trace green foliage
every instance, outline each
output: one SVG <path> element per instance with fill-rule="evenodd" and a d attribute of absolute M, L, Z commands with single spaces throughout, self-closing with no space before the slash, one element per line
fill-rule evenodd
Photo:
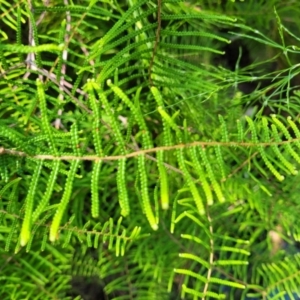
<path fill-rule="evenodd" d="M 92 299 L 78 291 L 76 280 L 94 282 L 97 298 L 117 299 L 245 299 L 252 296 L 258 299 L 295 299 L 299 289 L 299 256 L 296 245 L 300 240 L 299 208 L 299 181 L 300 147 L 298 78 L 299 74 L 299 5 L 296 1 L 200 1 L 162 0 L 96 1 L 0 1 L 0 181 L 1 299 Z M 227 45 L 240 42 L 233 69 L 224 60 Z M 244 65 L 244 47 L 251 49 L 250 63 Z M 242 86 L 256 84 L 251 93 L 244 92 Z"/>

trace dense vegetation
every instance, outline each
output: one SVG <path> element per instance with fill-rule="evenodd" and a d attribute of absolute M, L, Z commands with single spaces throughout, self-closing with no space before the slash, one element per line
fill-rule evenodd
<path fill-rule="evenodd" d="M 299 172 L 300 157 L 299 28 L 300 2 L 295 0 L 195 1 L 167 0 L 39 1 L 0 1 L 0 261 L 0 299 L 239 299 L 298 299 L 300 295 L 300 257 L 298 253 L 300 198 Z"/>

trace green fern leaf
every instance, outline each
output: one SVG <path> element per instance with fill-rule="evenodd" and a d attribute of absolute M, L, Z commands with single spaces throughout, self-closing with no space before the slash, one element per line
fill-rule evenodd
<path fill-rule="evenodd" d="M 63 195 L 61 200 L 59 204 L 53 220 L 50 229 L 50 234 L 49 238 L 51 242 L 54 242 L 58 237 L 59 226 L 60 226 L 63 215 L 70 199 L 72 190 L 73 181 L 78 167 L 81 161 L 77 160 L 72 160 L 69 172 L 65 186 Z"/>
<path fill-rule="evenodd" d="M 20 240 L 21 246 L 25 246 L 28 242 L 30 238 L 31 234 L 32 218 L 33 207 L 34 203 L 34 199 L 38 183 L 39 177 L 42 169 L 43 163 L 42 159 L 38 161 L 37 165 L 33 174 L 31 182 L 25 202 L 25 214 L 23 222 L 20 236 Z"/>
<path fill-rule="evenodd" d="M 147 173 L 145 166 L 145 156 L 143 155 L 139 155 L 138 158 L 138 166 L 140 178 L 141 186 L 141 190 L 140 188 L 142 200 L 144 210 L 149 223 L 153 230 L 157 230 L 158 228 L 157 220 L 154 215 L 152 209 L 150 202 L 148 190 L 148 186 Z"/>

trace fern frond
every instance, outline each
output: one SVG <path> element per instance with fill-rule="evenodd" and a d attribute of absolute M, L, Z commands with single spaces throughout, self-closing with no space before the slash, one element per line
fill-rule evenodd
<path fill-rule="evenodd" d="M 147 127 L 144 118 L 142 118 L 138 108 L 134 105 L 122 90 L 116 86 L 112 84 L 110 80 L 107 83 L 108 85 L 113 91 L 130 109 L 137 121 L 143 133 L 142 133 L 144 148 L 148 149 L 153 147 L 152 144 L 148 128 Z"/>
<path fill-rule="evenodd" d="M 71 163 L 69 172 L 65 186 L 63 195 L 61 200 L 59 204 L 50 229 L 50 235 L 49 237 L 50 241 L 54 242 L 57 238 L 58 236 L 58 232 L 61 221 L 66 208 L 71 196 L 73 181 L 78 167 L 79 167 L 80 162 L 79 160 L 75 160 L 71 162 Z"/>
<path fill-rule="evenodd" d="M 22 226 L 21 234 L 20 236 L 21 242 L 21 246 L 25 246 L 27 243 L 31 235 L 32 217 L 33 208 L 34 202 L 34 196 L 35 196 L 38 183 L 38 181 L 41 171 L 43 163 L 42 161 L 39 161 L 37 165 L 33 174 L 32 179 L 27 196 L 25 202 L 25 214 Z"/>
<path fill-rule="evenodd" d="M 46 133 L 50 149 L 54 154 L 57 154 L 57 151 L 54 139 L 52 132 L 52 129 L 49 123 L 45 96 L 43 86 L 40 80 L 38 78 L 37 80 L 37 91 L 40 103 L 40 105 L 42 116 L 42 124 L 44 132 Z"/>
<path fill-rule="evenodd" d="M 265 264 L 261 265 L 258 272 L 260 277 L 265 279 L 264 280 L 266 288 L 266 292 L 271 294 L 278 293 L 282 296 L 288 295 L 289 299 L 294 299 L 298 293 L 299 279 L 298 272 L 299 272 L 297 267 L 299 264 L 299 255 L 295 254 L 293 257 L 287 258 L 283 261 L 275 263 Z"/>
<path fill-rule="evenodd" d="M 141 154 L 138 158 L 138 166 L 140 178 L 141 186 L 141 195 L 143 206 L 144 211 L 149 222 L 149 223 L 153 230 L 157 230 L 158 228 L 158 222 L 153 213 L 152 207 L 151 206 L 149 197 L 148 186 L 147 173 L 145 165 L 145 156 Z"/>
<path fill-rule="evenodd" d="M 52 165 L 52 170 L 48 179 L 46 190 L 42 198 L 38 204 L 32 215 L 32 222 L 35 223 L 39 217 L 41 213 L 45 210 L 49 203 L 49 201 L 53 192 L 55 183 L 57 178 L 58 173 L 60 168 L 60 161 L 58 160 L 56 161 L 54 161 Z"/>
<path fill-rule="evenodd" d="M 0 2 L 0 237 L 4 246 L 0 251 L 0 299 L 58 299 L 89 298 L 76 289 L 81 285 L 75 280 L 95 283 L 106 299 L 213 299 L 282 298 L 287 295 L 292 298 L 299 293 L 297 243 L 300 239 L 299 194 L 300 133 L 298 120 L 299 96 L 297 90 L 299 70 L 298 59 L 297 15 L 300 9 L 294 0 L 283 6 L 279 0 L 274 0 L 275 13 L 267 1 L 202 1 L 192 5 L 183 0 L 149 1 L 94 1 L 83 0 L 75 4 L 70 1 L 57 1 L 24 5 L 23 1 Z M 242 88 L 249 85 L 253 91 L 249 94 Z M 234 54 L 231 49 L 238 50 L 238 58 Z"/>

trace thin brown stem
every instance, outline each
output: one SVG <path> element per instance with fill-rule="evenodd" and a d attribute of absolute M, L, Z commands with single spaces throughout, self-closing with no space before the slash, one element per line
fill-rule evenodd
<path fill-rule="evenodd" d="M 200 141 L 184 144 L 180 144 L 169 146 L 163 146 L 146 149 L 137 150 L 137 151 L 123 155 L 107 156 L 87 155 L 79 157 L 74 155 L 67 155 L 57 156 L 44 154 L 40 154 L 31 156 L 24 152 L 16 150 L 6 149 L 0 146 L 0 155 L 6 154 L 14 156 L 26 157 L 30 157 L 34 159 L 51 160 L 63 160 L 70 161 L 74 160 L 91 161 L 96 161 L 100 160 L 105 161 L 110 161 L 119 160 L 125 158 L 129 158 L 136 157 L 140 155 L 145 155 L 150 153 L 154 153 L 160 151 L 169 151 L 173 150 L 186 148 L 191 147 L 209 147 L 213 146 L 234 147 L 256 147 L 261 146 L 266 147 L 275 145 L 279 146 L 280 145 L 290 144 L 294 142 L 299 142 L 300 138 L 296 138 L 287 141 L 273 142 L 263 142 L 259 143 L 247 142 L 228 142 Z"/>

